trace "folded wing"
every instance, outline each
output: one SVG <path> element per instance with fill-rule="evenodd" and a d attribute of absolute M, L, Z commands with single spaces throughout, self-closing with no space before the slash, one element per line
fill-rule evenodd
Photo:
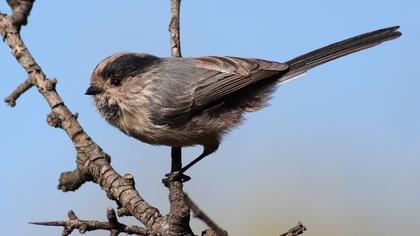
<path fill-rule="evenodd" d="M 166 91 L 168 101 L 163 101 L 159 102 L 160 108 L 158 114 L 153 114 L 153 122 L 157 124 L 162 124 L 175 125 L 187 121 L 200 114 L 206 109 L 224 101 L 230 95 L 261 80 L 278 77 L 284 74 L 288 68 L 287 64 L 251 58 L 228 57 L 208 56 L 209 57 L 188 58 L 178 59 L 180 63 L 175 63 L 177 61 L 172 59 L 176 67 L 172 68 L 170 73 L 171 79 L 168 81 L 162 81 L 162 83 L 171 83 L 171 86 L 166 86 L 174 89 Z"/>

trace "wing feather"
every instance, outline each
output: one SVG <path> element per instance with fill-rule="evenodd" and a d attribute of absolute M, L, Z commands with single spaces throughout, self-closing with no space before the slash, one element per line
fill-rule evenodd
<path fill-rule="evenodd" d="M 155 82 L 163 85 L 160 87 L 166 91 L 159 90 L 167 95 L 162 97 L 166 101 L 159 101 L 156 105 L 160 106 L 152 109 L 158 113 L 152 115 L 154 123 L 174 125 L 185 122 L 209 108 L 224 100 L 229 95 L 258 81 L 283 75 L 288 68 L 287 64 L 251 58 L 208 56 L 207 57 L 187 58 L 176 59 L 174 58 L 167 59 L 165 63 L 166 69 L 170 71 L 164 79 Z M 177 88 L 177 89 L 166 90 L 168 87 Z"/>
<path fill-rule="evenodd" d="M 210 62 L 215 64 L 208 67 L 219 71 L 220 73 L 215 76 L 204 78 L 200 80 L 195 91 L 195 96 L 194 103 L 198 106 L 204 106 L 222 98 L 247 86 L 258 81 L 277 75 L 281 74 L 288 68 L 287 64 L 256 59 L 232 57 L 205 57 L 203 58 L 195 58 L 192 60 Z M 214 66 L 216 65 L 223 66 L 218 68 Z"/>

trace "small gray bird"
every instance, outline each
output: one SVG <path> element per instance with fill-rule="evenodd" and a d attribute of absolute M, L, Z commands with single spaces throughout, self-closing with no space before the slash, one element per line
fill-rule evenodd
<path fill-rule="evenodd" d="M 204 147 L 203 153 L 189 164 L 183 167 L 172 167 L 172 171 L 166 178 L 181 178 L 184 182 L 190 178 L 182 173 L 206 156 L 216 151 L 223 136 L 242 121 L 244 112 L 256 111 L 267 105 L 270 95 L 277 85 L 296 77 L 319 65 L 357 51 L 372 47 L 386 41 L 398 38 L 401 34 L 395 26 L 360 35 L 313 51 L 283 63 L 258 59 L 221 56 L 212 56 L 189 58 L 159 58 L 155 56 L 146 54 L 124 52 L 107 57 L 94 69 L 91 79 L 91 84 L 85 94 L 93 96 L 98 112 L 111 124 L 119 128 L 122 132 L 143 142 L 155 145 L 164 145 L 172 147 L 172 165 L 182 147 L 200 145 Z"/>

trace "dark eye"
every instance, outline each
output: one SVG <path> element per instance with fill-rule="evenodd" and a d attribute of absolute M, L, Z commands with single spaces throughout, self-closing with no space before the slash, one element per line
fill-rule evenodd
<path fill-rule="evenodd" d="M 114 79 L 116 78 L 112 79 L 111 80 L 111 84 L 115 86 L 119 86 L 121 84 L 121 80 L 119 79 Z"/>

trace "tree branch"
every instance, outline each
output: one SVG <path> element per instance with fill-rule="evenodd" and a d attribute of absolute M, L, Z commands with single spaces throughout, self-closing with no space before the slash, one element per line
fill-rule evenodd
<path fill-rule="evenodd" d="M 5 102 L 12 107 L 14 107 L 16 104 L 17 99 L 24 93 L 28 90 L 34 86 L 32 85 L 34 85 L 30 79 L 27 79 L 14 90 L 10 95 L 5 98 Z"/>
<path fill-rule="evenodd" d="M 199 218 L 201 220 L 211 228 L 216 234 L 217 235 L 222 236 L 226 236 L 228 235 L 227 231 L 226 231 L 221 228 L 195 204 L 187 194 L 184 194 L 185 200 L 189 207 L 193 212 L 195 217 Z M 207 231 L 206 233 L 202 233 L 204 234 L 208 234 Z"/>
<path fill-rule="evenodd" d="M 191 229 L 189 224 L 190 220 L 190 210 L 185 200 L 182 181 L 178 180 L 169 182 L 169 192 L 170 212 L 168 216 L 169 220 L 171 223 L 171 232 L 175 232 L 179 235 L 194 235 Z"/>
<path fill-rule="evenodd" d="M 71 172 L 66 172 L 61 175 L 58 187 L 63 191 L 74 191 L 87 181 L 92 181 L 100 185 L 109 198 L 116 201 L 120 208 L 124 209 L 125 215 L 131 215 L 135 217 L 149 229 L 158 232 L 166 232 L 168 229 L 168 222 L 160 214 L 158 210 L 150 205 L 142 198 L 134 187 L 134 181 L 129 178 L 123 178 L 111 167 L 109 155 L 104 152 L 89 136 L 83 129 L 74 114 L 65 106 L 63 101 L 55 89 L 56 80 L 49 80 L 34 59 L 25 45 L 20 36 L 19 30 L 12 18 L 4 14 L 0 14 L 0 33 L 12 51 L 12 53 L 28 74 L 29 78 L 35 85 L 50 107 L 52 111 L 48 118 L 48 123 L 56 127 L 62 128 L 68 135 L 74 144 L 77 154 L 77 169 Z M 17 5 L 11 5 L 12 9 L 18 14 Z M 29 11 L 24 14 L 29 15 Z"/>
<path fill-rule="evenodd" d="M 171 55 L 174 57 L 182 57 L 181 53 L 180 32 L 179 27 L 180 29 L 180 8 L 181 0 L 171 0 L 171 17 L 169 27 L 168 29 L 170 33 L 171 51 Z"/>
<path fill-rule="evenodd" d="M 182 235 L 194 235 L 189 225 L 190 219 L 190 211 L 188 206 L 185 200 L 183 189 L 183 185 L 182 180 L 176 179 L 171 179 L 167 185 L 169 189 L 169 193 L 170 211 L 167 219 L 171 222 L 171 231 L 177 234 Z M 181 0 L 171 0 L 171 17 L 168 29 L 170 33 L 171 49 L 171 55 L 174 57 L 181 57 L 181 52 L 179 27 L 180 5 Z M 181 152 L 181 148 L 172 148 L 172 152 L 171 155 L 176 155 L 176 159 L 172 158 L 172 162 L 175 160 L 180 163 L 172 163 L 172 167 L 181 167 L 182 165 L 181 160 L 182 156 Z"/>
<path fill-rule="evenodd" d="M 106 230 L 111 232 L 111 235 L 117 235 L 121 233 L 132 234 L 146 236 L 152 236 L 156 234 L 144 228 L 136 226 L 128 226 L 119 222 L 116 217 L 115 212 L 112 208 L 107 208 L 107 216 L 108 222 L 103 222 L 91 220 L 80 220 L 73 211 L 68 211 L 68 216 L 69 220 L 65 221 L 36 222 L 30 222 L 30 224 L 40 225 L 47 226 L 59 226 L 64 227 L 62 235 L 65 236 L 70 235 L 73 231 L 77 229 L 82 234 L 89 231 L 102 230 Z"/>
<path fill-rule="evenodd" d="M 307 229 L 301 222 L 298 222 L 298 225 L 288 230 L 290 231 L 287 232 L 279 235 L 282 236 L 295 236 L 303 234 Z"/>

